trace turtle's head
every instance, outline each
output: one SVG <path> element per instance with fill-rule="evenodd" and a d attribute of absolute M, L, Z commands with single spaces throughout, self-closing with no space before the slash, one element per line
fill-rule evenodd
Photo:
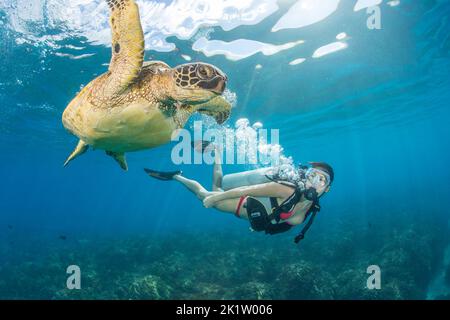
<path fill-rule="evenodd" d="M 181 102 L 193 105 L 207 102 L 210 100 L 223 93 L 226 87 L 227 77 L 221 70 L 212 65 L 204 63 L 190 63 L 177 66 L 173 70 L 172 76 L 174 87 L 172 98 Z"/>

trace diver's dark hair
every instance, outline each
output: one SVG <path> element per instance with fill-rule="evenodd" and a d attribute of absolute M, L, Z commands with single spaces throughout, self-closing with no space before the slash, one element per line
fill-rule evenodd
<path fill-rule="evenodd" d="M 328 164 L 324 162 L 310 162 L 310 163 L 312 167 L 325 172 L 330 176 L 330 183 L 332 183 L 334 179 L 334 172 L 332 167 Z"/>

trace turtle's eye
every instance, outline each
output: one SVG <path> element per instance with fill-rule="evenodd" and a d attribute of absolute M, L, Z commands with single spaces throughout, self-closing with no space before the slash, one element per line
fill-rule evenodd
<path fill-rule="evenodd" d="M 207 67 L 203 65 L 200 65 L 198 69 L 198 76 L 202 79 L 207 79 L 211 77 L 211 70 Z"/>

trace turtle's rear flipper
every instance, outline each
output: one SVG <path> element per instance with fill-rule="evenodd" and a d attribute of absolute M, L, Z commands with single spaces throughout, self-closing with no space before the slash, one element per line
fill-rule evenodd
<path fill-rule="evenodd" d="M 123 153 L 118 153 L 109 151 L 105 151 L 107 155 L 112 157 L 120 166 L 123 170 L 127 171 L 128 169 L 127 162 L 126 164 L 125 154 Z"/>
<path fill-rule="evenodd" d="M 83 154 L 88 150 L 89 146 L 84 141 L 80 140 L 79 141 L 76 147 L 72 153 L 69 156 L 65 162 L 63 166 L 66 167 L 68 164 L 70 162 L 76 158 L 77 157 Z"/>
<path fill-rule="evenodd" d="M 181 175 L 182 172 L 181 171 L 163 172 L 144 168 L 144 170 L 149 176 L 159 180 L 166 181 L 172 180 L 175 175 Z"/>

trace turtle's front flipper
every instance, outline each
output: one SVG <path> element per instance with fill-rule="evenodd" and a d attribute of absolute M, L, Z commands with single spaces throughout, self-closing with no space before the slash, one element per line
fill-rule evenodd
<path fill-rule="evenodd" d="M 140 73 L 144 56 L 144 36 L 140 21 L 139 9 L 134 0 L 106 0 L 111 10 L 110 24 L 112 31 L 112 57 L 109 66 L 109 77 L 105 84 L 104 93 L 111 95 L 115 95 L 120 94 L 132 84 L 136 80 Z"/>
<path fill-rule="evenodd" d="M 87 151 L 89 147 L 84 141 L 80 140 L 79 141 L 76 147 L 72 153 L 71 153 L 67 159 L 64 164 L 64 167 L 68 165 L 69 161 L 70 162 L 77 157 L 81 155 Z"/>
<path fill-rule="evenodd" d="M 200 104 L 194 106 L 194 110 L 207 115 L 212 116 L 219 125 L 224 123 L 228 119 L 230 115 L 232 106 L 223 96 L 217 96 L 207 102 Z"/>
<path fill-rule="evenodd" d="M 125 154 L 123 153 L 119 153 L 108 151 L 106 151 L 106 154 L 112 157 L 113 157 L 123 170 L 127 171 L 128 169 L 127 162 L 126 164 Z"/>

